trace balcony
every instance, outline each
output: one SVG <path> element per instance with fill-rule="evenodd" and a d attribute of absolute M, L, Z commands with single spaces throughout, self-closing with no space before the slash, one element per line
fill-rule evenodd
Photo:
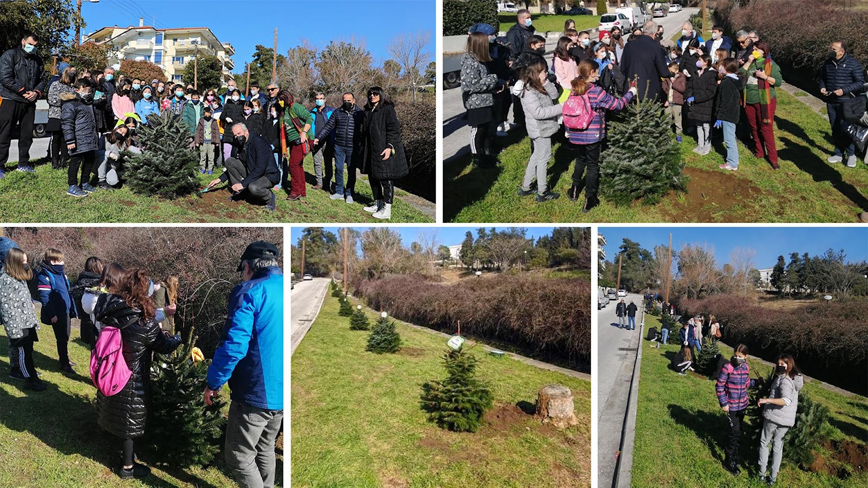
<path fill-rule="evenodd" d="M 232 69 L 234 69 L 235 65 L 234 61 L 230 58 L 225 58 L 223 61 L 224 66 L 231 70 Z"/>
<path fill-rule="evenodd" d="M 194 44 L 188 40 L 179 41 L 174 44 L 174 48 L 176 53 L 196 53 L 196 44 Z M 198 52 L 202 55 L 216 55 L 216 51 L 207 43 L 200 43 L 198 46 Z"/>

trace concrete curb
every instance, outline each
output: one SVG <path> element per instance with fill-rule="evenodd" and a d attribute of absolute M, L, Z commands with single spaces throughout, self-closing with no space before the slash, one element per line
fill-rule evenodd
<path fill-rule="evenodd" d="M 326 296 L 329 292 L 330 283 L 325 285 L 325 290 L 319 298 L 319 302 L 316 308 L 316 313 L 314 313 L 312 317 L 309 316 L 301 320 L 306 323 L 294 333 L 291 332 L 291 356 L 300 344 L 306 334 L 310 329 L 318 316 Z"/>
<path fill-rule="evenodd" d="M 642 345 L 644 326 L 645 305 L 643 301 L 642 314 L 640 323 L 636 357 L 633 374 L 631 381 L 628 404 L 625 414 L 616 478 L 617 488 L 627 488 L 631 487 L 632 471 L 632 459 L 635 440 L 635 430 L 638 399 L 638 392 L 642 354 Z"/>

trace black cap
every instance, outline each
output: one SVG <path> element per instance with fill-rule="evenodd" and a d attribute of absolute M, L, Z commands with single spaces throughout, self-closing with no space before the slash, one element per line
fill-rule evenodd
<path fill-rule="evenodd" d="M 242 255 L 237 271 L 242 271 L 242 265 L 243 261 L 257 259 L 277 259 L 279 256 L 279 252 L 277 248 L 274 244 L 264 241 L 257 241 L 247 246 L 247 247 Z"/>

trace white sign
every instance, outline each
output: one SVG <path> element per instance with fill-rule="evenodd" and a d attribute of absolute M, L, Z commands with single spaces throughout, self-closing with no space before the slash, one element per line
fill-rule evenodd
<path fill-rule="evenodd" d="M 465 341 L 465 339 L 457 335 L 452 337 L 448 340 L 447 344 L 450 348 L 457 351 L 461 348 Z"/>

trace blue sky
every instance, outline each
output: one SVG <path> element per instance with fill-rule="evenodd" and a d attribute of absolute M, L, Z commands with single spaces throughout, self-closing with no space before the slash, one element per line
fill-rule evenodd
<path fill-rule="evenodd" d="M 229 42 L 236 48 L 234 57 L 237 73 L 243 72 L 245 62 L 249 61 L 256 44 L 273 47 L 274 27 L 278 28 L 278 52 L 284 54 L 305 39 L 322 49 L 333 39 L 364 41 L 377 66 L 389 58 L 388 47 L 394 37 L 402 33 L 413 33 L 426 30 L 432 32 L 428 50 L 434 59 L 436 2 L 432 0 L 380 0 L 352 1 L 336 0 L 238 1 L 216 0 L 207 1 L 163 0 L 152 1 L 136 0 L 103 0 L 95 4 L 84 0 L 82 14 L 87 25 L 83 32 L 89 34 L 102 27 L 117 25 L 121 27 L 138 26 L 140 16 L 145 18 L 144 23 L 157 28 L 209 27 L 221 42 Z"/>
<path fill-rule="evenodd" d="M 753 248 L 756 252 L 754 267 L 765 268 L 774 266 L 778 256 L 783 255 L 788 261 L 788 254 L 795 251 L 801 254 L 808 252 L 811 256 L 820 254 L 831 248 L 835 250 L 844 249 L 848 261 L 853 262 L 868 260 L 868 228 L 864 227 L 841 228 L 823 227 L 819 228 L 803 227 L 790 228 L 782 227 L 767 228 L 709 227 L 674 228 L 600 228 L 600 232 L 605 236 L 608 244 L 604 247 L 607 259 L 611 261 L 625 237 L 637 242 L 645 249 L 652 250 L 655 245 L 667 245 L 669 233 L 672 232 L 672 244 L 673 252 L 681 248 L 682 244 L 699 244 L 706 243 L 715 247 L 715 259 L 719 265 L 727 263 L 730 252 L 737 247 Z"/>

